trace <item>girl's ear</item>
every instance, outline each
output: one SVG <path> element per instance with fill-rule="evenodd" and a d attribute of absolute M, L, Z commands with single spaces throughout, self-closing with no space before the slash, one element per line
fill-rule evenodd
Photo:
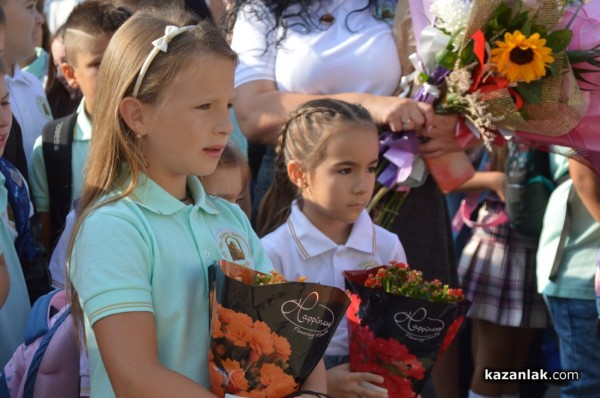
<path fill-rule="evenodd" d="M 139 137 L 147 135 L 147 131 L 143 109 L 143 104 L 136 98 L 129 96 L 127 96 L 120 101 L 119 106 L 119 111 L 123 119 L 130 129 Z"/>
<path fill-rule="evenodd" d="M 299 163 L 295 160 L 291 160 L 287 165 L 288 176 L 291 182 L 295 185 L 301 190 L 306 186 L 307 180 L 307 176 Z"/>

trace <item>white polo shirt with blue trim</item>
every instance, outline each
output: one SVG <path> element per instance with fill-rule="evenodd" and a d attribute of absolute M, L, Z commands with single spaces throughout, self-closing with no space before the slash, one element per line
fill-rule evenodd
<path fill-rule="evenodd" d="M 349 270 L 366 269 L 386 264 L 393 260 L 406 263 L 406 255 L 402 245 L 396 235 L 374 224 L 365 209 L 353 226 L 347 242 L 343 245 L 338 245 L 314 226 L 302 212 L 295 200 L 287 222 L 271 233 L 262 238 L 262 243 L 276 270 L 288 280 L 295 280 L 301 276 L 306 276 L 308 282 L 314 282 L 345 289 L 343 271 Z M 348 355 L 348 347 L 347 322 L 345 317 L 340 323 L 325 355 Z"/>

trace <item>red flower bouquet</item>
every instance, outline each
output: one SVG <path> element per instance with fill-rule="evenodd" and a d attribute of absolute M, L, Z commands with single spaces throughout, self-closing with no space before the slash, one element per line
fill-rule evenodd
<path fill-rule="evenodd" d="M 211 337 L 209 359 L 209 378 L 212 392 L 220 397 L 230 396 L 264 398 L 282 398 L 296 391 L 301 383 L 307 378 L 323 355 L 350 301 L 342 290 L 314 283 L 286 282 L 278 273 L 265 274 L 225 261 L 220 261 L 209 268 L 211 296 Z"/>
<path fill-rule="evenodd" d="M 386 381 L 380 386 L 388 390 L 388 396 L 401 398 L 416 397 L 422 388 L 437 358 L 450 344 L 460 328 L 470 304 L 463 297 L 461 289 L 452 289 L 437 280 L 430 282 L 424 281 L 420 271 L 412 270 L 405 264 L 392 262 L 388 265 L 366 270 L 345 272 L 346 288 L 350 291 L 351 303 L 347 311 L 350 345 L 350 367 L 352 371 L 364 371 L 382 375 Z"/>

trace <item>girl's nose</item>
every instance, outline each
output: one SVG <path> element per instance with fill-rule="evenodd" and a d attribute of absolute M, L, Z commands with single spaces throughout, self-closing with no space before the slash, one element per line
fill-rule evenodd
<path fill-rule="evenodd" d="M 228 111 L 227 116 L 228 117 L 224 118 L 218 129 L 219 134 L 231 135 L 232 134 L 234 129 L 234 125 L 233 120 L 234 116 L 232 111 Z"/>
<path fill-rule="evenodd" d="M 36 14 L 35 19 L 35 23 L 38 25 L 42 25 L 44 23 L 45 19 L 43 15 L 37 11 L 37 8 L 35 12 Z"/>

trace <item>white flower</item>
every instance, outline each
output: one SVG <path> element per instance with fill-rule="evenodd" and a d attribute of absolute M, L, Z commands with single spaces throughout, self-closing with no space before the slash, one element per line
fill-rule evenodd
<path fill-rule="evenodd" d="M 467 0 L 435 0 L 430 8 L 431 12 L 435 15 L 436 19 L 434 26 L 445 31 L 451 35 L 456 35 L 456 43 L 461 43 L 463 39 L 466 26 L 467 26 L 471 4 L 471 1 Z"/>

